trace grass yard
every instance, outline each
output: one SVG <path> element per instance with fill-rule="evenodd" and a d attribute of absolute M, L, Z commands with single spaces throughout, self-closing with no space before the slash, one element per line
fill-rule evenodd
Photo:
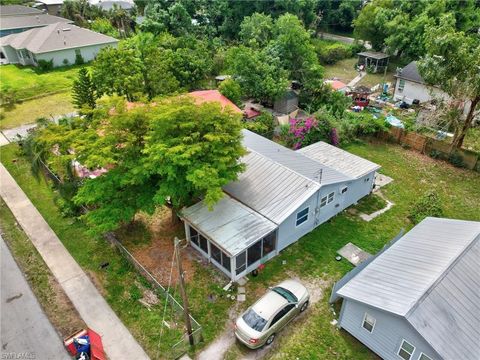
<path fill-rule="evenodd" d="M 34 246 L 23 231 L 18 225 L 12 213 L 0 197 L 0 228 L 2 232 L 2 237 L 8 246 L 21 270 L 25 276 L 31 288 L 50 321 L 62 337 L 66 337 L 79 329 L 84 328 L 85 325 L 68 298 L 63 291 L 58 283 L 53 276 Z"/>
<path fill-rule="evenodd" d="M 69 90 L 81 66 L 74 66 L 58 68 L 47 72 L 39 72 L 39 70 L 30 66 L 5 65 L 0 67 L 1 89 L 2 92 L 9 90 L 14 91 L 17 99 L 21 100 L 43 95 L 49 93 L 64 90 Z"/>
<path fill-rule="evenodd" d="M 371 214 L 375 212 L 376 211 L 383 209 L 387 205 L 386 201 L 379 196 L 373 193 L 365 197 L 359 201 L 357 205 L 353 206 L 353 208 L 359 212 L 366 214 Z"/>
<path fill-rule="evenodd" d="M 251 278 L 247 285 L 247 297 L 250 302 L 256 299 L 268 287 L 288 277 L 298 276 L 306 280 L 313 278 L 333 282 L 340 278 L 353 267 L 345 260 L 339 262 L 335 260 L 336 251 L 350 241 L 372 254 L 377 252 L 403 228 L 408 230 L 413 226 L 407 218 L 411 204 L 429 189 L 435 189 L 441 198 L 445 217 L 480 221 L 480 175 L 476 172 L 455 168 L 447 163 L 435 160 L 412 151 L 405 150 L 399 146 L 381 143 L 357 143 L 347 146 L 346 150 L 382 165 L 382 173 L 392 177 L 394 181 L 381 190 L 385 196 L 396 204 L 393 208 L 368 223 L 362 220 L 358 216 L 343 212 L 304 237 L 298 242 L 286 249 L 283 253 L 266 264 L 266 268 L 255 278 Z M 329 323 L 335 318 L 328 303 L 331 286 L 325 291 L 323 299 L 311 308 L 309 315 L 287 329 L 275 341 L 274 351 L 269 352 L 266 358 L 281 359 L 353 359 L 360 360 L 377 358 L 369 350 L 344 331 L 340 331 Z M 228 354 L 228 359 L 236 359 L 248 351 L 238 344 L 231 348 Z"/>
<path fill-rule="evenodd" d="M 58 236 L 75 259 L 89 275 L 112 308 L 152 359 L 173 358 L 171 346 L 180 340 L 181 328 L 169 330 L 162 325 L 164 300 L 159 296 L 160 303 L 147 308 L 139 302 L 150 287 L 146 282 L 113 247 L 109 246 L 104 239 L 92 237 L 84 223 L 76 219 L 62 216 L 56 203 L 59 196 L 43 178 L 37 179 L 30 173 L 30 164 L 20 155 L 18 145 L 10 144 L 0 149 L 0 160 L 4 165 Z M 203 334 L 206 342 L 211 341 L 223 328 L 218 324 L 224 324 L 231 301 L 220 296 L 220 287 L 211 281 L 213 270 L 199 265 L 195 272 L 193 284 L 188 289 L 192 314 L 200 323 L 204 329 Z M 214 304 L 206 300 L 210 294 L 217 294 Z M 173 312 L 169 309 L 166 319 L 170 321 Z M 100 269 L 100 264 L 110 263 L 104 270 Z M 182 325 L 181 318 L 176 320 Z M 2 212 L 2 223 L 4 217 Z"/>
<path fill-rule="evenodd" d="M 4 107 L 0 107 L 0 129 L 6 129 L 18 127 L 18 126 L 27 124 L 34 123 L 37 118 L 42 117 L 49 118 L 53 116 L 67 114 L 73 112 L 75 109 L 71 102 L 72 101 L 70 91 L 25 101 L 20 104 L 16 104 L 14 108 L 8 110 Z"/>

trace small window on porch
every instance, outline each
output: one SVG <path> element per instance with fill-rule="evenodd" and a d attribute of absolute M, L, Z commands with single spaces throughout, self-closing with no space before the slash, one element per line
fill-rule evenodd
<path fill-rule="evenodd" d="M 190 241 L 195 244 L 195 245 L 200 246 L 199 244 L 199 240 L 198 233 L 194 228 L 190 227 L 189 226 L 190 234 Z"/>

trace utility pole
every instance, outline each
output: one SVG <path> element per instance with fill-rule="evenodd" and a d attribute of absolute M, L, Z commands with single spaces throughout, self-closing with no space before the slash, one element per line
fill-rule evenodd
<path fill-rule="evenodd" d="M 183 302 L 184 316 L 190 345 L 193 346 L 194 342 L 193 334 L 190 316 L 189 311 L 189 305 L 184 282 L 184 275 L 182 267 L 180 252 L 180 240 L 176 236 L 174 241 L 175 249 L 176 259 L 178 274 L 179 272 L 180 289 Z"/>

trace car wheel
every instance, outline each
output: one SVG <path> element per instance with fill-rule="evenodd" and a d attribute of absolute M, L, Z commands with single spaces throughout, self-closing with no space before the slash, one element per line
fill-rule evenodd
<path fill-rule="evenodd" d="M 267 339 L 265 344 L 268 345 L 272 344 L 275 338 L 275 334 L 271 334 Z"/>
<path fill-rule="evenodd" d="M 309 304 L 309 301 L 306 301 L 302 306 L 300 310 L 300 312 L 304 312 L 307 308 Z"/>

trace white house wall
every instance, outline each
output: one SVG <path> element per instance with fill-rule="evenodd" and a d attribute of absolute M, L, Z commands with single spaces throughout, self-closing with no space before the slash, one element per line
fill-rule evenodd
<path fill-rule="evenodd" d="M 1 47 L 1 51 L 2 51 L 6 58 L 6 61 L 3 63 L 7 64 L 9 63 L 11 64 L 15 64 L 19 63 L 19 59 L 17 53 L 17 51 L 8 45 L 6 46 Z"/>
<path fill-rule="evenodd" d="M 71 48 L 73 49 L 68 49 L 39 54 L 36 54 L 37 63 L 40 59 L 44 60 L 49 61 L 53 59 L 53 63 L 54 67 L 64 66 L 64 59 L 67 59 L 69 65 L 75 64 L 75 59 L 76 57 L 75 52 L 76 48 Z M 110 46 L 116 47 L 118 45 L 114 43 L 112 44 L 103 44 L 90 46 L 79 48 L 81 55 L 85 62 L 93 61 L 101 49 Z"/>
<path fill-rule="evenodd" d="M 401 359 L 397 354 L 403 340 L 407 341 L 415 347 L 411 360 L 417 360 L 422 352 L 426 355 L 435 360 L 443 360 L 436 352 L 408 322 L 405 318 L 389 313 L 349 299 L 344 298 L 338 326 L 347 331 L 366 346 L 385 360 L 397 360 Z M 372 333 L 362 327 L 365 314 L 367 313 L 375 319 L 375 323 Z"/>
<path fill-rule="evenodd" d="M 431 87 L 427 86 L 423 84 L 407 80 L 406 79 L 403 91 L 399 91 L 400 79 L 397 79 L 395 89 L 394 95 L 394 99 L 398 101 L 404 101 L 408 104 L 412 104 L 415 99 L 417 99 L 422 103 L 431 101 L 435 97 L 431 95 L 433 94 L 437 97 L 447 98 L 448 96 L 442 91 L 438 89 Z"/>

